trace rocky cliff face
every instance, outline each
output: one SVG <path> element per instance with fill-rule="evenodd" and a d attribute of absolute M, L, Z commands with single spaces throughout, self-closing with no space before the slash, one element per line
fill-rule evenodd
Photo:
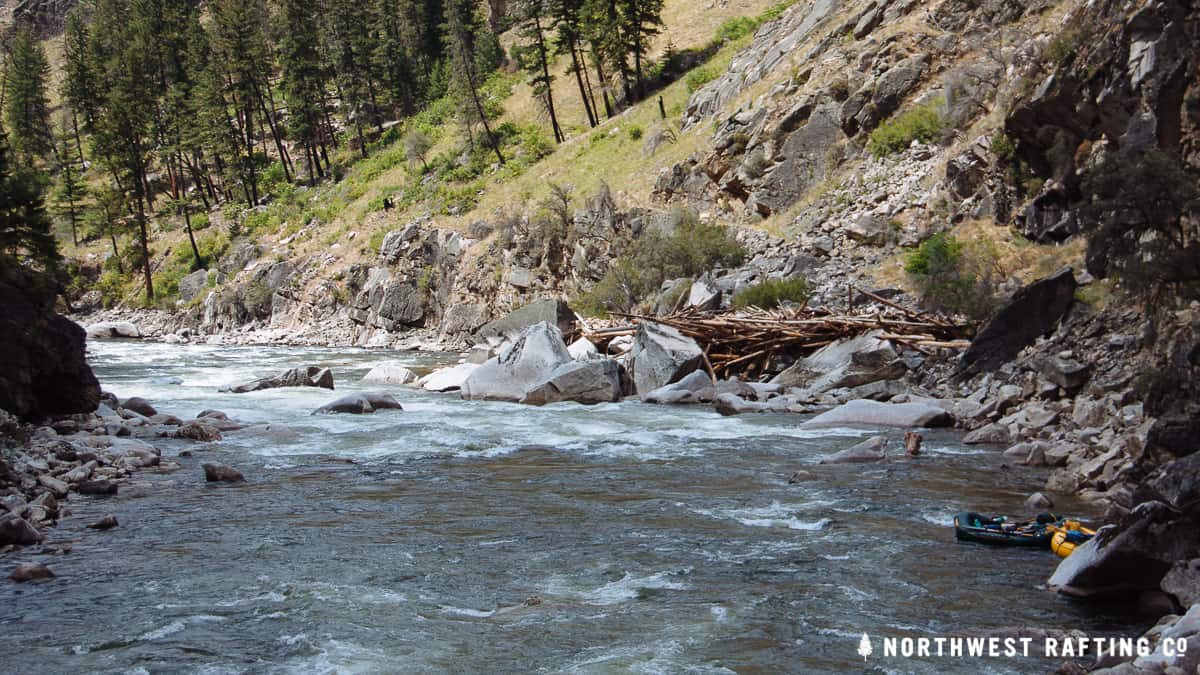
<path fill-rule="evenodd" d="M 32 420 L 54 415 L 91 412 L 98 408 L 100 385 L 85 360 L 85 332 L 80 326 L 54 312 L 54 293 L 47 278 L 14 265 L 0 270 L 0 408 L 23 418 Z"/>

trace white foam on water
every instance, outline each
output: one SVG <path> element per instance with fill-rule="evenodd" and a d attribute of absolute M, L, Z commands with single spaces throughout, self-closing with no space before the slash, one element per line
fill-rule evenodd
<path fill-rule="evenodd" d="M 222 622 L 226 620 L 224 617 L 209 615 L 195 615 L 176 620 L 158 628 L 146 632 L 136 638 L 138 641 L 151 641 L 161 639 L 185 630 L 188 624 Z"/>
<path fill-rule="evenodd" d="M 922 520 L 931 524 L 941 526 L 953 526 L 954 522 L 952 514 L 947 511 L 943 511 L 929 512 L 927 511 L 920 514 Z"/>
<path fill-rule="evenodd" d="M 606 583 L 598 587 L 582 588 L 568 580 L 554 577 L 547 586 L 546 595 L 573 598 L 589 604 L 605 606 L 619 604 L 637 599 L 644 590 L 685 590 L 691 587 L 687 583 L 672 578 L 681 575 L 690 574 L 691 568 L 681 570 L 658 572 L 650 575 L 636 576 L 627 572 L 620 579 Z"/>
<path fill-rule="evenodd" d="M 770 506 L 735 509 L 725 509 L 715 510 L 695 509 L 694 512 L 714 518 L 735 520 L 744 525 L 755 527 L 778 527 L 803 531 L 820 531 L 833 522 L 831 518 L 825 517 L 815 520 L 806 520 L 796 517 L 795 512 L 815 507 L 828 506 L 836 502 L 818 500 L 801 504 L 782 504 L 776 500 Z"/>
<path fill-rule="evenodd" d="M 451 606 L 441 605 L 438 610 L 448 614 L 473 618 L 488 618 L 496 615 L 496 610 L 477 610 L 469 608 L 462 608 Z"/>

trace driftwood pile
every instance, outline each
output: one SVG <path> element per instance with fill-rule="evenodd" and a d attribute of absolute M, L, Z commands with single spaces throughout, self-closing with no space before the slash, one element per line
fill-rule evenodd
<path fill-rule="evenodd" d="M 971 325 L 907 308 L 872 293 L 859 291 L 872 302 L 853 314 L 836 314 L 827 309 L 811 308 L 764 310 L 754 308 L 722 312 L 704 311 L 691 308 L 666 316 L 620 315 L 619 323 L 590 321 L 582 325 L 582 334 L 604 351 L 612 340 L 620 336 L 635 334 L 639 323 L 654 322 L 671 326 L 695 340 L 705 352 L 709 373 L 718 378 L 727 378 L 736 375 L 745 380 L 758 378 L 772 371 L 780 356 L 802 357 L 836 341 L 855 337 L 874 330 L 881 330 L 880 338 L 899 343 L 926 354 L 938 349 L 963 349 L 969 345 Z"/>

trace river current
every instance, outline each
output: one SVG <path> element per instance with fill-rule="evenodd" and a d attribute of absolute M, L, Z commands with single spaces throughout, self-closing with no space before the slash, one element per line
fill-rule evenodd
<path fill-rule="evenodd" d="M 455 395 L 357 384 L 370 366 L 392 360 L 422 371 L 447 362 L 449 355 L 325 349 L 194 346 L 114 341 L 92 343 L 89 357 L 106 391 L 149 399 L 161 411 L 185 417 L 216 408 L 243 422 L 276 424 L 272 431 L 233 431 L 211 446 L 159 441 L 166 459 L 190 448 L 177 472 L 142 472 L 114 498 L 76 497 L 48 543 L 73 547 L 67 556 L 17 555 L 49 563 L 59 578 L 46 584 L 0 584 L 0 672 L 123 672 L 1045 672 L 1056 664 L 1040 659 L 883 659 L 879 639 L 1011 627 L 1078 628 L 1090 634 L 1135 635 L 1140 627 L 1047 592 L 1042 585 L 1058 561 L 1050 553 L 955 543 L 950 522 L 955 511 L 1014 512 L 1044 476 L 1006 462 L 997 450 L 963 446 L 953 432 L 928 433 L 923 458 L 877 465 L 817 466 L 818 458 L 881 432 L 868 429 L 804 429 L 795 415 L 718 416 L 710 407 L 660 407 L 631 402 L 593 406 L 464 402 Z M 309 363 L 333 368 L 338 392 L 306 388 L 223 395 L 217 387 Z M 348 391 L 391 391 L 406 408 L 368 416 L 310 415 L 311 410 Z M 247 475 L 245 485 L 205 484 L 199 464 L 208 461 L 232 464 Z M 117 515 L 121 527 L 102 533 L 84 528 L 105 512 Z M 875 654 L 866 660 L 856 652 L 864 632 L 873 638 Z M 795 470 L 808 474 L 796 485 L 787 484 Z"/>

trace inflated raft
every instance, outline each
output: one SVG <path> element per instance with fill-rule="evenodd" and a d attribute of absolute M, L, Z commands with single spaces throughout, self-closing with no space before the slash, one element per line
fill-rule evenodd
<path fill-rule="evenodd" d="M 1058 519 L 1049 514 L 1042 514 L 1035 521 L 1011 522 L 1003 517 L 988 517 L 972 512 L 961 512 L 954 517 L 955 536 L 958 540 L 997 545 L 1048 548 L 1054 533 L 1049 529 L 1049 525 Z"/>
<path fill-rule="evenodd" d="M 1079 521 L 1071 520 L 1064 520 L 1047 527 L 1052 532 L 1050 546 L 1051 550 L 1060 557 L 1066 558 L 1073 553 L 1078 546 L 1089 540 L 1095 535 L 1095 531 L 1084 527 Z"/>

